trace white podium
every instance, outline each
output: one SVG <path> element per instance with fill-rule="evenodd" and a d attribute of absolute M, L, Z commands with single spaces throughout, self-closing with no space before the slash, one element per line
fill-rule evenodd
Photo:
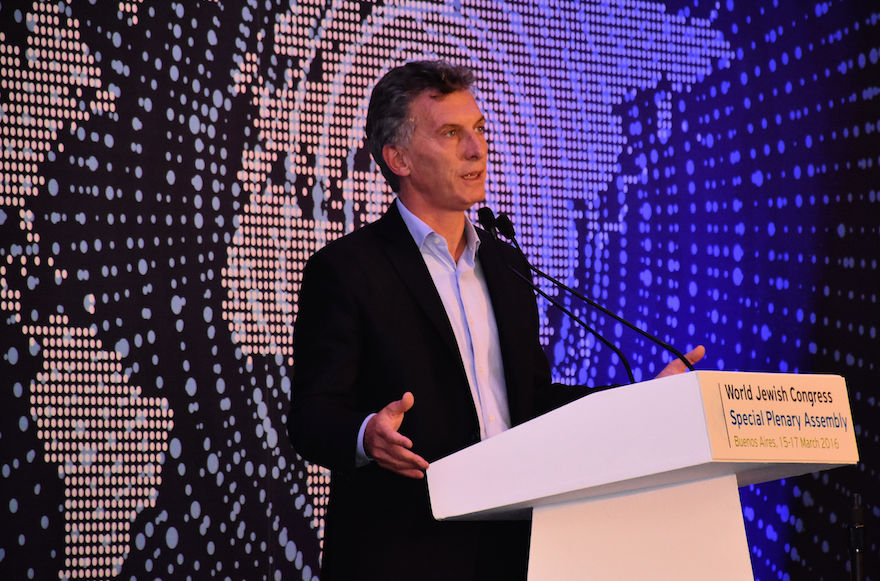
<path fill-rule="evenodd" d="M 438 519 L 504 519 L 533 517 L 528 579 L 533 581 L 560 580 L 752 580 L 752 571 L 737 487 L 859 462 L 845 382 L 841 376 L 697 371 L 595 393 L 431 464 L 427 472 L 433 514 Z"/>

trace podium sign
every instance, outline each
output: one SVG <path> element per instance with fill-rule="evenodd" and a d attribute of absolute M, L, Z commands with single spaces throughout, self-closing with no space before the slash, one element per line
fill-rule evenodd
<path fill-rule="evenodd" d="M 843 458 L 855 462 L 858 458 L 845 382 L 841 376 L 815 375 L 701 372 L 701 385 L 708 418 L 722 418 L 723 422 L 709 422 L 713 457 L 720 460 L 761 460 L 769 462 L 806 462 L 834 463 Z"/>
<path fill-rule="evenodd" d="M 532 537 L 529 571 L 531 579 L 687 579 L 691 578 L 752 579 L 737 486 L 857 463 L 858 454 L 844 379 L 840 376 L 698 371 L 597 392 L 431 464 L 427 473 L 434 518 L 483 519 L 526 518 L 532 512 Z"/>

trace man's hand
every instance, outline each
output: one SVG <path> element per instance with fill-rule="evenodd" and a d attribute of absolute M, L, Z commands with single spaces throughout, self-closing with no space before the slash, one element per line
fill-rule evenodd
<path fill-rule="evenodd" d="M 675 358 L 655 377 L 658 378 L 670 375 L 679 374 L 688 370 L 684 363 L 680 359 Z M 705 354 L 706 350 L 701 344 L 685 355 L 685 357 L 692 365 L 698 362 Z"/>
<path fill-rule="evenodd" d="M 373 460 L 382 467 L 404 476 L 418 479 L 424 477 L 424 472 L 428 467 L 428 462 L 410 450 L 413 444 L 410 439 L 402 435 L 398 431 L 403 420 L 404 414 L 410 410 L 414 404 L 414 395 L 410 392 L 406 392 L 401 399 L 388 404 L 368 421 L 364 434 L 364 449 Z"/>

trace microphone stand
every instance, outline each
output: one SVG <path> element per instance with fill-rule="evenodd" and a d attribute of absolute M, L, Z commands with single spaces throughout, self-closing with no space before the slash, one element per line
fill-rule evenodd
<path fill-rule="evenodd" d="M 538 287 L 527 277 L 513 267 L 508 264 L 508 268 L 535 291 L 546 299 L 554 306 L 559 309 L 580 325 L 599 339 L 599 341 L 609 348 L 619 357 L 625 368 L 630 383 L 635 383 L 634 376 L 630 364 L 619 348 L 614 345 L 602 336 L 601 334 L 559 302 Z"/>
<path fill-rule="evenodd" d="M 849 526 L 850 540 L 851 581 L 865 581 L 864 559 L 865 547 L 864 514 L 861 502 L 861 494 L 855 492 L 854 497 L 854 502 L 851 511 L 851 522 Z"/>
<path fill-rule="evenodd" d="M 681 352 L 657 337 L 643 330 L 622 317 L 614 313 L 600 304 L 539 269 L 527 261 L 529 268 L 537 274 L 610 317 L 670 352 L 685 364 L 688 370 L 693 371 L 694 367 Z M 508 238 L 520 252 L 524 254 L 516 239 L 513 225 L 509 217 L 505 213 L 500 213 L 495 221 L 498 232 Z"/>
<path fill-rule="evenodd" d="M 630 383 L 636 383 L 630 364 L 620 349 L 606 339 L 600 333 L 562 304 L 538 287 L 533 281 L 511 265 L 507 265 L 510 270 L 534 291 L 541 295 L 553 305 L 567 315 L 580 326 L 596 337 L 606 346 L 616 354 L 624 366 Z M 479 224 L 490 236 L 494 240 L 498 240 L 497 235 L 498 231 L 496 218 L 493 211 L 487 207 L 482 207 L 477 211 Z M 513 241 L 527 266 L 533 269 L 515 240 Z"/>

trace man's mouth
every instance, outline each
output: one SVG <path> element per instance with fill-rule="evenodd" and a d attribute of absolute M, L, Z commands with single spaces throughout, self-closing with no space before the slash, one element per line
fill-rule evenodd
<path fill-rule="evenodd" d="M 481 176 L 482 172 L 480 171 L 476 171 L 474 172 L 467 173 L 462 176 L 462 178 L 468 180 L 472 180 L 477 179 Z"/>

